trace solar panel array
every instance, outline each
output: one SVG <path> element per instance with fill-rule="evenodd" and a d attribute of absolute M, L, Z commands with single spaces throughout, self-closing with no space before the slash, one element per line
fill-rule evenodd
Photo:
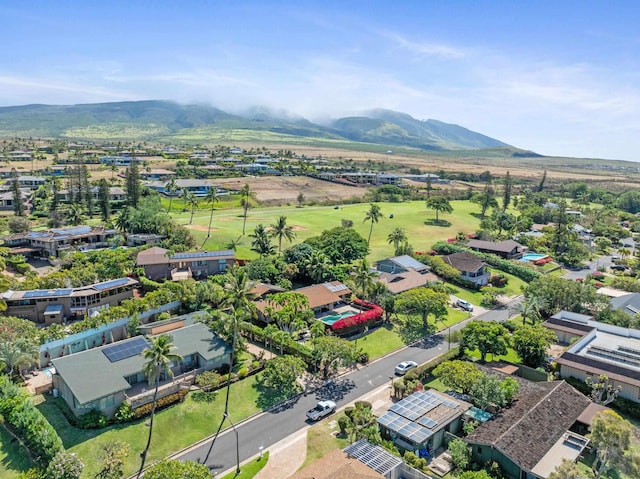
<path fill-rule="evenodd" d="M 214 251 L 192 252 L 178 253 L 171 256 L 171 259 L 187 259 L 196 258 L 211 257 L 232 256 L 234 253 L 230 250 L 222 250 L 218 251 Z"/>
<path fill-rule="evenodd" d="M 35 239 L 40 238 L 44 238 L 50 236 L 50 233 L 48 232 L 39 232 L 33 231 L 26 234 L 27 238 L 31 238 Z"/>
<path fill-rule="evenodd" d="M 343 451 L 351 457 L 355 458 L 362 463 L 366 465 L 380 474 L 386 476 L 390 472 L 401 464 L 402 460 L 387 451 L 382 447 L 373 445 L 364 439 L 362 439 L 346 447 Z"/>
<path fill-rule="evenodd" d="M 69 235 L 71 236 L 89 234 L 92 230 L 92 226 L 76 226 L 74 227 L 55 229 L 50 230 L 56 234 L 63 235 Z"/>
<path fill-rule="evenodd" d="M 328 283 L 323 284 L 329 291 L 333 292 L 337 292 L 342 291 L 348 289 L 344 284 L 336 284 L 336 285 Z"/>
<path fill-rule="evenodd" d="M 138 355 L 148 347 L 147 341 L 142 337 L 138 337 L 122 343 L 117 343 L 102 350 L 103 354 L 108 358 L 111 363 L 116 362 Z"/>
<path fill-rule="evenodd" d="M 392 412 L 389 412 L 378 419 L 378 423 L 384 426 L 405 438 L 417 444 L 424 443 L 432 434 L 431 430 Z"/>
<path fill-rule="evenodd" d="M 25 292 L 23 296 L 24 299 L 45 298 L 49 297 L 66 296 L 70 295 L 74 289 L 55 289 L 53 290 L 34 290 Z"/>
<path fill-rule="evenodd" d="M 104 282 L 96 284 L 93 285 L 93 288 L 100 291 L 119 286 L 121 286 L 125 285 L 129 282 L 128 278 L 119 278 L 121 279 L 117 279 Z"/>
<path fill-rule="evenodd" d="M 640 367 L 640 358 L 637 354 L 629 353 L 624 351 L 616 350 L 610 350 L 610 349 L 598 346 L 590 346 L 587 351 L 587 354 L 598 356 L 612 361 L 617 362 L 628 364 L 636 367 Z"/>

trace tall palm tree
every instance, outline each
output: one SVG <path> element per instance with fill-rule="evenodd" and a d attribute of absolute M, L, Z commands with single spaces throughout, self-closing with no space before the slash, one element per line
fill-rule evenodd
<path fill-rule="evenodd" d="M 290 242 L 296 237 L 296 233 L 293 230 L 291 226 L 286 224 L 286 216 L 281 216 L 277 219 L 276 223 L 271 225 L 271 229 L 270 234 L 273 237 L 278 239 L 278 252 L 281 253 L 282 251 L 281 247 L 283 238 Z"/>
<path fill-rule="evenodd" d="M 192 224 L 195 211 L 198 208 L 199 204 L 198 199 L 193 192 L 188 191 L 186 202 L 189 206 L 191 211 L 190 220 L 189 224 Z"/>
<path fill-rule="evenodd" d="M 369 246 L 373 227 L 374 223 L 378 223 L 379 219 L 383 217 L 381 210 L 379 205 L 374 204 L 370 204 L 370 208 L 365 215 L 364 222 L 371 221 L 370 231 L 368 237 L 367 243 Z"/>
<path fill-rule="evenodd" d="M 137 476 L 139 478 L 143 470 L 146 459 L 151 442 L 156 404 L 157 400 L 159 385 L 162 374 L 172 377 L 171 363 L 174 361 L 180 361 L 183 357 L 171 352 L 174 347 L 171 336 L 165 334 L 151 339 L 150 347 L 146 348 L 142 353 L 144 359 L 148 361 L 143 365 L 143 371 L 148 380 L 150 385 L 155 385 L 150 418 L 148 439 L 145 448 L 141 454 L 141 464 Z"/>
<path fill-rule="evenodd" d="M 367 262 L 366 259 L 362 259 L 357 265 L 355 271 L 355 281 L 360 293 L 361 293 L 361 298 L 366 301 L 368 297 L 368 293 L 372 286 L 375 273 L 371 271 Z"/>
<path fill-rule="evenodd" d="M 241 199 L 241 204 L 244 210 L 243 227 L 242 234 L 245 235 L 245 230 L 247 217 L 247 213 L 250 206 L 250 199 L 253 193 L 250 188 L 249 184 L 245 184 L 240 191 Z"/>
<path fill-rule="evenodd" d="M 327 271 L 332 265 L 328 257 L 323 253 L 318 251 L 314 251 L 305 262 L 305 268 L 309 277 L 316 283 L 324 281 L 327 275 Z"/>
<path fill-rule="evenodd" d="M 210 235 L 213 215 L 215 205 L 219 200 L 217 194 L 217 190 L 215 186 L 212 186 L 207 192 L 205 198 L 205 202 L 211 207 L 210 212 L 210 217 L 207 236 L 205 242 L 209 239 Z M 204 246 L 204 242 L 203 245 Z"/>
<path fill-rule="evenodd" d="M 249 235 L 253 240 L 251 249 L 259 253 L 261 257 L 265 257 L 270 255 L 274 253 L 274 247 L 271 243 L 269 235 L 263 225 L 259 223 L 256 227 L 253 234 Z"/>
<path fill-rule="evenodd" d="M 522 318 L 523 325 L 526 324 L 526 320 L 530 318 L 534 324 L 540 317 L 540 310 L 544 308 L 545 305 L 543 300 L 536 296 L 532 296 L 525 299 L 518 305 L 517 310 L 521 314 Z"/>
<path fill-rule="evenodd" d="M 392 231 L 388 236 L 387 239 L 388 244 L 394 244 L 394 250 L 397 254 L 400 244 L 407 241 L 407 236 L 403 228 L 396 227 Z"/>
<path fill-rule="evenodd" d="M 129 214 L 129 208 L 124 208 L 115 219 L 114 224 L 117 229 L 124 233 L 128 231 L 130 221 Z"/>
<path fill-rule="evenodd" d="M 175 193 L 177 188 L 176 181 L 174 177 L 171 177 L 169 181 L 167 182 L 166 187 L 170 199 L 168 207 L 167 212 L 170 212 L 171 210 L 174 193 Z"/>
<path fill-rule="evenodd" d="M 79 225 L 85 220 L 82 213 L 82 209 L 79 204 L 75 203 L 71 203 L 67 208 L 66 216 L 68 220 L 71 225 Z"/>

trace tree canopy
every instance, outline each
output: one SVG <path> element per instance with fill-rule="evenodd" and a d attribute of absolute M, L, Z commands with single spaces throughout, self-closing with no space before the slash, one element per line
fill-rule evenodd
<path fill-rule="evenodd" d="M 337 227 L 332 229 L 323 231 L 320 236 L 308 238 L 305 242 L 311 246 L 316 250 L 323 253 L 334 263 L 350 263 L 355 260 L 364 258 L 368 254 L 369 250 L 367 240 L 352 228 Z"/>
<path fill-rule="evenodd" d="M 512 343 L 514 349 L 525 365 L 535 368 L 541 365 L 545 360 L 547 351 L 550 345 L 556 341 L 556 336 L 554 332 L 541 325 L 525 325 L 516 329 L 512 338 Z"/>
<path fill-rule="evenodd" d="M 467 324 L 461 331 L 461 340 L 465 348 L 470 350 L 479 349 L 481 356 L 481 360 L 485 363 L 487 354 L 502 355 L 507 353 L 508 331 L 502 324 L 492 321 L 487 322 L 476 320 Z"/>

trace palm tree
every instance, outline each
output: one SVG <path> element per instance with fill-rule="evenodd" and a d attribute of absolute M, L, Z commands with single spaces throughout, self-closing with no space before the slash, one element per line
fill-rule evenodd
<path fill-rule="evenodd" d="M 355 282 L 358 287 L 361 294 L 361 298 L 366 301 L 368 296 L 368 292 L 373 284 L 373 279 L 376 275 L 370 269 L 366 259 L 362 259 L 358 264 L 355 271 Z"/>
<path fill-rule="evenodd" d="M 270 255 L 274 253 L 274 247 L 271 243 L 269 236 L 266 230 L 262 224 L 256 226 L 253 234 L 249 235 L 250 237 L 254 238 L 252 242 L 252 247 L 251 249 L 259 253 L 261 257 L 265 257 Z"/>
<path fill-rule="evenodd" d="M 9 377 L 13 376 L 15 368 L 19 368 L 22 366 L 30 366 L 37 363 L 39 351 L 38 347 L 32 343 L 24 339 L 19 339 L 16 341 L 8 341 L 0 343 L 0 363 L 4 364 L 4 365 Z"/>
<path fill-rule="evenodd" d="M 205 201 L 211 208 L 210 213 L 210 217 L 207 236 L 205 242 L 209 239 L 210 235 L 213 215 L 215 203 L 219 201 L 217 194 L 217 190 L 215 186 L 212 186 L 207 192 L 205 197 Z M 203 245 L 204 246 L 204 242 Z"/>
<path fill-rule="evenodd" d="M 167 212 L 170 212 L 171 210 L 172 203 L 174 194 L 177 188 L 176 181 L 174 177 L 171 177 L 169 181 L 167 182 L 166 186 L 166 190 L 168 193 L 170 199 L 168 207 Z"/>
<path fill-rule="evenodd" d="M 193 192 L 191 192 L 187 190 L 184 191 L 188 191 L 187 197 L 186 200 L 186 204 L 188 204 L 191 210 L 190 220 L 189 224 L 192 224 L 194 213 L 197 208 L 199 205 L 198 199 Z"/>
<path fill-rule="evenodd" d="M 245 184 L 242 188 L 240 192 L 241 198 L 241 204 L 243 208 L 244 212 L 243 227 L 242 234 L 245 235 L 245 230 L 247 217 L 247 213 L 250 206 L 250 199 L 253 193 L 250 188 L 249 184 Z"/>
<path fill-rule="evenodd" d="M 545 305 L 543 300 L 536 296 L 532 296 L 527 298 L 520 303 L 517 308 L 518 312 L 521 314 L 522 318 L 523 325 L 526 324 L 527 318 L 531 318 L 534 324 L 537 319 L 540 319 L 540 310 L 544 308 Z"/>
<path fill-rule="evenodd" d="M 130 219 L 129 218 L 129 208 L 124 208 L 115 219 L 114 223 L 117 229 L 124 233 L 128 231 Z"/>
<path fill-rule="evenodd" d="M 387 241 L 388 239 L 388 244 L 394 244 L 394 251 L 397 253 L 400 244 L 407 241 L 407 236 L 404 229 L 397 227 L 388 235 Z"/>
<path fill-rule="evenodd" d="M 373 227 L 374 223 L 378 223 L 379 219 L 383 217 L 381 210 L 379 205 L 374 204 L 370 204 L 370 208 L 365 215 L 364 222 L 371 221 L 370 231 L 368 237 L 367 243 L 369 246 Z"/>
<path fill-rule="evenodd" d="M 286 216 L 280 216 L 275 224 L 272 224 L 271 227 L 270 236 L 278 239 L 278 252 L 282 253 L 281 245 L 283 238 L 288 240 L 290 242 L 296 237 L 296 233 L 293 231 L 292 227 L 286 224 Z"/>
<path fill-rule="evenodd" d="M 141 454 L 141 465 L 136 478 L 139 478 L 143 470 L 146 459 L 151 442 L 152 436 L 154 418 L 160 380 L 163 374 L 172 377 L 171 362 L 183 360 L 181 356 L 171 352 L 174 346 L 169 335 L 164 334 L 155 338 L 151 339 L 150 347 L 146 348 L 142 353 L 143 358 L 148 361 L 143 365 L 143 371 L 148 380 L 150 385 L 155 385 L 150 418 L 148 439 L 145 448 Z"/>
<path fill-rule="evenodd" d="M 79 225 L 85 220 L 82 214 L 82 210 L 79 204 L 73 203 L 68 206 L 66 215 L 68 220 L 71 225 Z"/>
<path fill-rule="evenodd" d="M 324 253 L 314 250 L 305 263 L 305 268 L 309 277 L 316 283 L 322 282 L 326 277 L 328 268 L 331 268 L 331 263 L 328 257 Z"/>

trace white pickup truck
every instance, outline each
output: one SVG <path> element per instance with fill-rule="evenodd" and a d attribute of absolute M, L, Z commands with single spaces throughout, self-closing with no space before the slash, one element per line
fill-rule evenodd
<path fill-rule="evenodd" d="M 319 401 L 315 407 L 306 413 L 307 418 L 312 421 L 317 421 L 330 414 L 336 411 L 336 403 L 327 399 L 326 401 Z"/>

